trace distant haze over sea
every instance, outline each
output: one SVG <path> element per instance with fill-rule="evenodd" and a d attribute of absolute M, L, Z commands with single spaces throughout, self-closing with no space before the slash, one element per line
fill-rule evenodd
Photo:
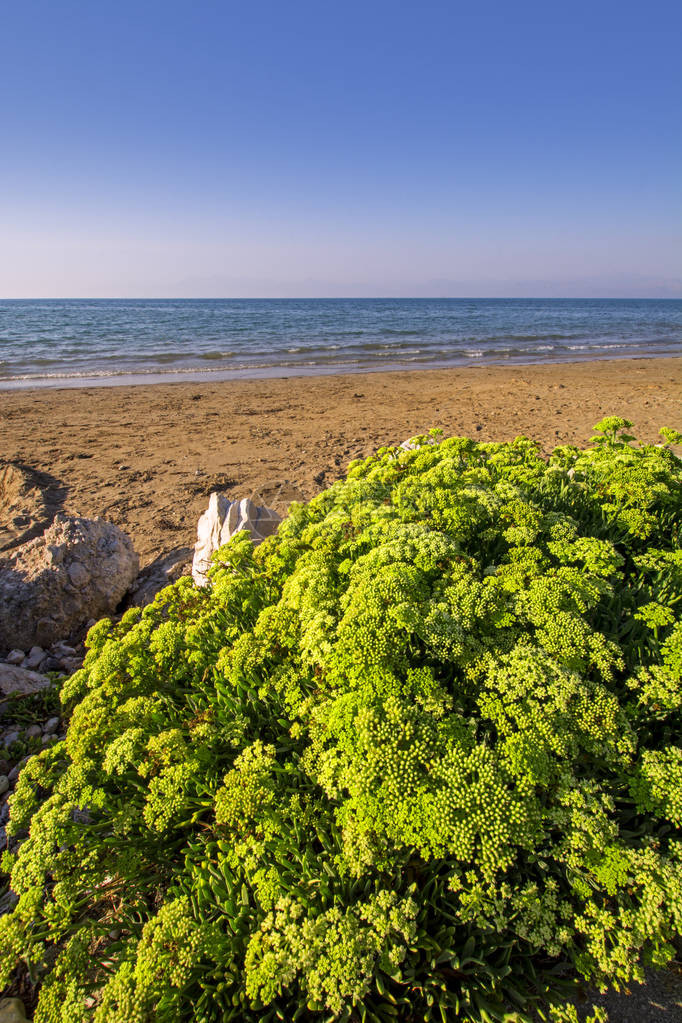
<path fill-rule="evenodd" d="M 0 300 L 0 387 L 52 386 L 297 375 L 416 368 L 552 362 L 610 358 L 682 356 L 682 299 L 347 299 L 230 299 Z"/>

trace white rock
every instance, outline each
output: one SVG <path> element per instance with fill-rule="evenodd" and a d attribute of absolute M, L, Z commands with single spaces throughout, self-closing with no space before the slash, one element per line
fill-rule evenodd
<path fill-rule="evenodd" d="M 15 693 L 25 695 L 33 693 L 48 686 L 50 681 L 46 676 L 17 666 L 4 663 L 0 663 L 0 693 L 5 696 Z"/>
<path fill-rule="evenodd" d="M 28 738 L 35 738 L 39 737 L 42 733 L 42 728 L 38 725 L 31 725 L 26 729 L 24 734 Z"/>
<path fill-rule="evenodd" d="M 197 539 L 192 567 L 192 575 L 197 585 L 204 586 L 208 581 L 207 576 L 213 553 L 227 542 L 232 536 L 243 530 L 249 530 L 254 544 L 258 544 L 275 532 L 282 518 L 274 511 L 262 506 L 256 506 L 248 497 L 238 501 L 231 501 L 223 494 L 215 492 L 210 495 L 208 510 L 199 519 L 197 530 Z"/>
<path fill-rule="evenodd" d="M 59 717 L 51 717 L 45 724 L 42 730 L 45 735 L 49 735 L 53 733 L 57 730 L 60 721 Z"/>
<path fill-rule="evenodd" d="M 19 739 L 19 732 L 15 730 L 5 734 L 2 741 L 3 746 L 7 749 L 11 748 Z"/>
<path fill-rule="evenodd" d="M 416 450 L 427 445 L 433 445 L 437 443 L 436 439 L 430 435 L 426 435 L 425 440 L 423 436 L 417 436 L 407 439 L 400 444 L 400 448 L 404 450 Z"/>
<path fill-rule="evenodd" d="M 25 656 L 24 651 L 18 649 L 14 649 L 7 655 L 6 659 L 6 663 L 14 665 L 21 665 L 24 660 Z"/>

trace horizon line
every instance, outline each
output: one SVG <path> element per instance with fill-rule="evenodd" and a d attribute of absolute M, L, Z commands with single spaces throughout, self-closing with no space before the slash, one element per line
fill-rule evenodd
<path fill-rule="evenodd" d="M 559 296 L 525 295 L 420 295 L 410 296 L 372 295 L 315 296 L 307 295 L 285 296 L 267 296 L 239 295 L 223 296 L 211 295 L 193 296 L 115 295 L 81 296 L 77 295 L 65 296 L 40 296 L 0 297 L 0 302 L 65 301 L 364 301 L 536 301 L 682 301 L 682 293 L 678 296 L 624 295 L 563 295 Z"/>

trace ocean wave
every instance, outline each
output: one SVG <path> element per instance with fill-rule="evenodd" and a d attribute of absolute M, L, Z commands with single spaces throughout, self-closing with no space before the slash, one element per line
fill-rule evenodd
<path fill-rule="evenodd" d="M 566 349 L 571 351 L 586 350 L 594 351 L 637 347 L 637 343 L 633 342 L 628 343 L 608 342 L 604 344 L 598 344 L 592 341 L 592 343 L 577 345 L 569 345 L 565 346 Z"/>
<path fill-rule="evenodd" d="M 403 366 L 435 367 L 570 361 L 583 359 L 682 355 L 682 301 L 573 300 L 380 300 L 155 300 L 8 302 L 0 300 L 0 387 L 75 384 L 85 381 L 158 380 L 323 373 L 383 370 Z"/>

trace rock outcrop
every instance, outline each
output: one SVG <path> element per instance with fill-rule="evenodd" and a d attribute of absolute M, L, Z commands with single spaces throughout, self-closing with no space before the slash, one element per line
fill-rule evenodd
<path fill-rule="evenodd" d="M 138 574 L 139 562 L 131 541 L 118 527 L 103 520 L 58 515 L 41 536 L 10 551 L 0 562 L 0 650 L 29 649 L 35 645 L 46 647 L 58 640 L 64 640 L 88 620 L 112 613 Z"/>
<path fill-rule="evenodd" d="M 268 508 L 255 505 L 248 497 L 238 501 L 231 501 L 223 494 L 215 492 L 210 495 L 208 510 L 199 519 L 197 530 L 197 537 L 192 567 L 192 575 L 198 586 L 207 585 L 207 574 L 211 564 L 211 558 L 214 552 L 238 532 L 247 529 L 250 533 L 254 544 L 258 544 L 276 531 L 281 519 L 276 512 Z"/>

